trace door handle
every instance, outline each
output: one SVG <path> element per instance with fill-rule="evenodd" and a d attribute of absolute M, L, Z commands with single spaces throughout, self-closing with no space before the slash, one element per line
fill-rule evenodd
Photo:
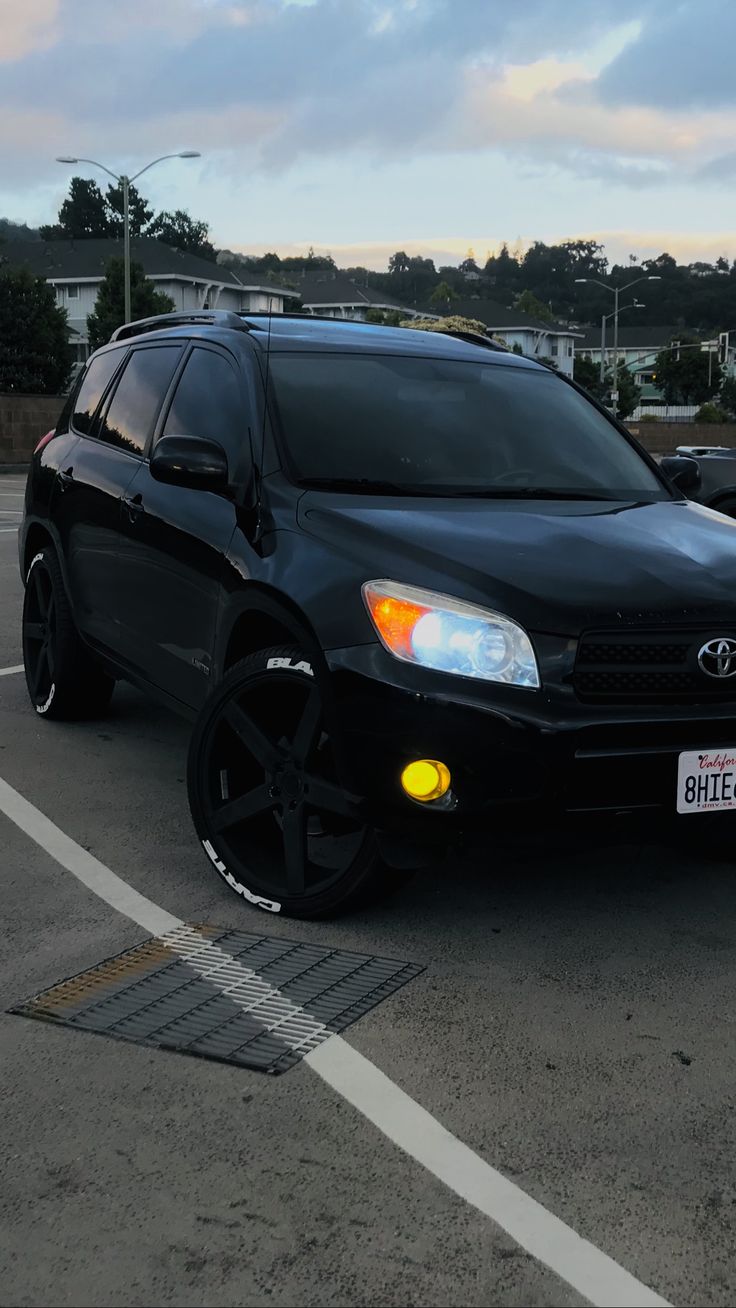
<path fill-rule="evenodd" d="M 74 479 L 73 474 L 73 467 L 70 466 L 67 470 L 59 470 L 57 475 L 60 491 L 62 492 L 70 488 L 73 484 Z"/>
<path fill-rule="evenodd" d="M 129 519 L 132 524 L 136 523 L 145 511 L 141 494 L 140 493 L 131 499 L 124 496 L 122 502 Z"/>

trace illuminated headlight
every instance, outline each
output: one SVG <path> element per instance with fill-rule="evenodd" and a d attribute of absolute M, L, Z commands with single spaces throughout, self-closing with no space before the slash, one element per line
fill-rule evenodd
<path fill-rule="evenodd" d="M 376 631 L 386 649 L 397 658 L 447 673 L 528 688 L 539 688 L 540 682 L 535 654 L 527 632 L 507 617 L 451 597 L 387 580 L 366 582 L 362 588 L 364 600 Z"/>

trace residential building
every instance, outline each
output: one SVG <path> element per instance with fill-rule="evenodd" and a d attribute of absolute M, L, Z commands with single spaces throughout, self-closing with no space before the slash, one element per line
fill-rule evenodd
<path fill-rule="evenodd" d="M 305 312 L 314 315 L 365 321 L 369 310 L 390 311 L 400 311 L 408 317 L 420 316 L 420 311 L 406 306 L 384 292 L 358 283 L 336 269 L 289 274 L 289 279 L 294 281 Z"/>
<path fill-rule="evenodd" d="M 285 299 L 299 299 L 298 293 L 261 280 L 241 281 L 235 273 L 213 262 L 174 248 L 152 238 L 140 237 L 131 239 L 131 260 L 143 266 L 147 279 L 153 282 L 157 290 L 169 296 L 179 311 L 207 308 L 239 312 L 260 310 L 282 312 Z M 123 257 L 123 242 L 115 239 L 87 239 L 83 240 L 28 241 L 8 243 L 2 252 L 13 264 L 27 267 L 35 274 L 44 278 L 55 290 L 57 303 L 67 311 L 70 343 L 73 347 L 77 363 L 84 363 L 88 354 L 87 316 L 94 310 L 99 288 L 110 259 Z"/>
<path fill-rule="evenodd" d="M 584 334 L 577 329 L 556 323 L 545 323 L 513 308 L 506 308 L 492 301 L 472 298 L 461 298 L 451 301 L 447 308 L 440 311 L 443 315 L 459 315 L 481 321 L 492 335 L 503 341 L 510 348 L 518 347 L 523 354 L 551 362 L 565 375 L 572 377 L 574 368 L 574 357 L 576 342 Z M 430 307 L 437 313 L 437 305 Z"/>
<path fill-rule="evenodd" d="M 644 406 L 648 402 L 661 403 L 662 395 L 656 384 L 656 358 L 661 351 L 684 336 L 691 336 L 696 333 L 684 328 L 673 326 L 620 326 L 618 336 L 619 366 L 628 370 L 641 390 L 641 402 Z M 599 327 L 585 329 L 584 337 L 576 346 L 576 353 L 587 356 L 599 367 L 601 358 L 601 331 Z M 727 376 L 736 376 L 736 333 L 731 333 L 725 366 Z M 605 348 L 605 366 L 611 368 L 614 359 L 612 325 L 609 320 Z M 708 349 L 708 341 L 714 361 L 717 357 L 718 334 L 714 333 L 702 341 L 702 349 Z"/>

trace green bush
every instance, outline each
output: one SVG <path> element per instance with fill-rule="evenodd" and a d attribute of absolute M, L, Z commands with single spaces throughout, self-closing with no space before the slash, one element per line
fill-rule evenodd
<path fill-rule="evenodd" d="M 727 412 L 714 402 L 705 402 L 695 415 L 695 422 L 709 424 L 722 424 L 728 421 L 728 417 Z"/>
<path fill-rule="evenodd" d="M 644 413 L 638 421 L 641 424 L 648 423 L 646 424 L 654 423 L 658 423 L 660 420 L 658 416 L 652 413 Z"/>

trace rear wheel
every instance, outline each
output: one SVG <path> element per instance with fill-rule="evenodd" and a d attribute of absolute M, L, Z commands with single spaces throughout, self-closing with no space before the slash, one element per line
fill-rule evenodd
<path fill-rule="evenodd" d="M 259 909 L 304 918 L 329 916 L 397 888 L 406 881 L 406 873 L 387 869 L 379 858 L 374 831 L 361 816 L 357 800 L 345 793 L 339 782 L 332 740 L 326 726 L 322 698 L 310 664 L 296 647 L 277 647 L 247 657 L 229 672 L 199 718 L 191 741 L 188 771 L 189 799 L 195 826 L 209 858 L 230 888 Z"/>
<path fill-rule="evenodd" d="M 69 719 L 96 716 L 108 708 L 115 681 L 93 660 L 78 636 L 57 556 L 52 547 L 47 547 L 32 558 L 27 576 L 22 619 L 23 658 L 27 685 L 32 704 L 39 715 L 54 719 Z"/>

